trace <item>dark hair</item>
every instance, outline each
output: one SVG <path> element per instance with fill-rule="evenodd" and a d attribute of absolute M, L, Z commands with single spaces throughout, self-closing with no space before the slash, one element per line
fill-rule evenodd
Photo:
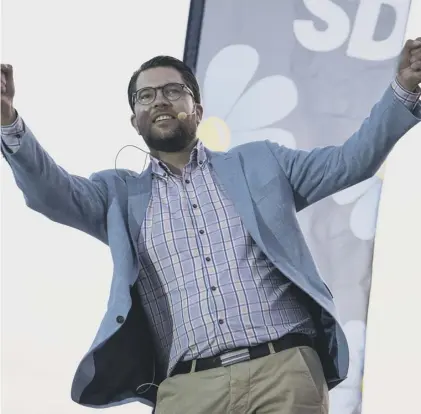
<path fill-rule="evenodd" d="M 171 56 L 157 56 L 142 64 L 142 65 L 138 70 L 134 72 L 130 80 L 128 88 L 128 98 L 130 107 L 134 113 L 134 104 L 131 97 L 136 90 L 136 83 L 140 73 L 148 69 L 159 67 L 171 67 L 177 70 L 181 75 L 184 82 L 192 91 L 195 102 L 200 104 L 201 100 L 199 86 L 195 76 L 190 68 L 183 62 Z"/>

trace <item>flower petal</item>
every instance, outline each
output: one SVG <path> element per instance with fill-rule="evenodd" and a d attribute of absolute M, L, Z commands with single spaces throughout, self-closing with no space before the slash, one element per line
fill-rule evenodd
<path fill-rule="evenodd" d="M 293 134 L 291 132 L 278 128 L 266 128 L 253 131 L 238 132 L 232 135 L 232 146 L 243 144 L 248 142 L 264 140 L 269 140 L 289 148 L 296 149 L 296 141 Z"/>
<path fill-rule="evenodd" d="M 256 50 L 250 46 L 246 45 L 231 45 L 219 51 L 211 61 L 206 71 L 204 83 L 204 99 L 205 117 L 214 116 L 224 119 L 230 111 L 249 83 L 256 71 L 259 63 L 259 56 Z"/>
<path fill-rule="evenodd" d="M 375 236 L 377 220 L 377 215 L 381 191 L 382 185 L 382 181 L 378 180 L 371 189 L 366 192 L 356 203 L 351 213 L 350 222 L 350 226 L 351 230 L 356 237 L 362 240 L 372 240 Z"/>
<path fill-rule="evenodd" d="M 232 131 L 243 131 L 256 129 L 268 126 L 282 119 L 290 113 L 296 107 L 298 100 L 298 92 L 294 82 L 290 79 L 280 75 L 276 75 L 269 77 L 263 78 L 247 90 L 234 107 L 232 111 L 228 116 L 226 120 Z"/>
<path fill-rule="evenodd" d="M 332 195 L 332 197 L 337 204 L 342 205 L 349 204 L 355 201 L 370 189 L 373 185 L 379 181 L 379 178 L 374 176 L 355 185 L 344 190 L 338 192 Z"/>

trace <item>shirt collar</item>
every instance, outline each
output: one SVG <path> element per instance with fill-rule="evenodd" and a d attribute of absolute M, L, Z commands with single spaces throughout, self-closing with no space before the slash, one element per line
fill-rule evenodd
<path fill-rule="evenodd" d="M 202 141 L 198 140 L 196 145 L 192 150 L 190 155 L 190 159 L 188 164 L 193 169 L 198 167 L 203 168 L 207 160 L 207 156 L 204 145 L 203 145 Z M 151 161 L 152 167 L 152 173 L 161 177 L 166 177 L 172 173 L 166 165 L 162 161 L 155 157 L 151 155 L 149 155 Z"/>

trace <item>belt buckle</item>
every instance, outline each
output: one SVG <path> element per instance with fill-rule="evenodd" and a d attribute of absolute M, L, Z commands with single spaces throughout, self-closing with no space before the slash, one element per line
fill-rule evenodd
<path fill-rule="evenodd" d="M 247 361 L 251 359 L 250 353 L 248 348 L 243 348 L 243 349 L 232 351 L 230 351 L 220 355 L 220 357 L 221 365 L 224 367 L 228 366 L 245 361 Z"/>

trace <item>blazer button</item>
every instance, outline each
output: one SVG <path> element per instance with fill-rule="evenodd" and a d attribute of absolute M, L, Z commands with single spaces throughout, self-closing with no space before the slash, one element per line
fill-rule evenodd
<path fill-rule="evenodd" d="M 117 315 L 116 321 L 120 324 L 124 323 L 125 319 L 123 316 L 119 315 L 118 317 Z"/>

